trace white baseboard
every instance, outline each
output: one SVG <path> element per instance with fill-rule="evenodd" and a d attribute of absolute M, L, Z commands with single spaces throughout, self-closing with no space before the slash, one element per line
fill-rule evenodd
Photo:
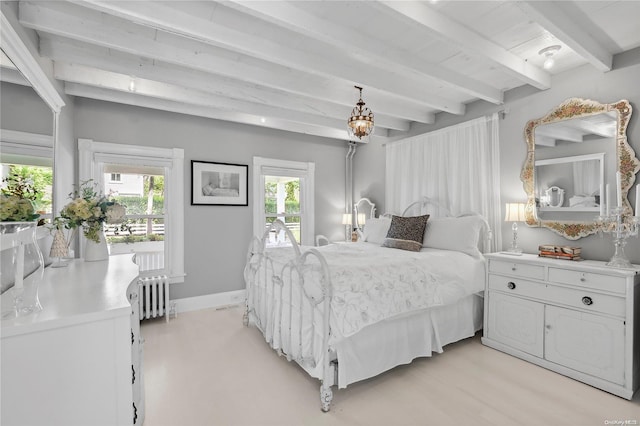
<path fill-rule="evenodd" d="M 176 305 L 176 310 L 178 313 L 198 310 L 210 308 L 216 308 L 233 305 L 238 305 L 244 303 L 246 290 L 238 290 L 236 291 L 232 291 L 201 296 L 186 298 L 172 300 Z"/>

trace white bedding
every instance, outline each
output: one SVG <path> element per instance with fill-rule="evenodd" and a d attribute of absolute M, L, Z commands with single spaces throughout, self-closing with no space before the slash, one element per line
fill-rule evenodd
<path fill-rule="evenodd" d="M 344 339 L 355 334 L 367 326 L 430 307 L 452 304 L 469 295 L 482 291 L 484 287 L 484 258 L 470 256 L 464 253 L 448 250 L 426 249 L 416 252 L 388 248 L 365 242 L 328 245 L 318 248 L 329 265 L 333 294 L 331 306 L 331 336 L 329 344 L 334 345 Z M 268 250 L 277 270 L 290 258 L 291 252 L 283 247 Z M 303 252 L 309 248 L 301 247 Z"/>

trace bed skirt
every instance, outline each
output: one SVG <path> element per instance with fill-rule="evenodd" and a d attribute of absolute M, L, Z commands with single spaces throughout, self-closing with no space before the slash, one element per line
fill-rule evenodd
<path fill-rule="evenodd" d="M 482 328 L 483 316 L 483 298 L 481 293 L 468 296 L 451 305 L 435 307 L 401 316 L 366 327 L 356 334 L 337 343 L 332 349 L 333 356 L 337 361 L 337 383 L 331 383 L 343 389 L 353 383 L 376 376 L 396 366 L 411 363 L 415 358 L 431 356 L 434 352 L 441 353 L 446 345 L 472 336 Z M 320 378 L 323 372 L 320 368 L 311 369 L 302 367 L 313 377 Z"/>

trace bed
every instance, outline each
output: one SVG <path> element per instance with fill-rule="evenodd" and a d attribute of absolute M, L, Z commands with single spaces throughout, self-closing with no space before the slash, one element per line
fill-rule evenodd
<path fill-rule="evenodd" d="M 486 222 L 481 216 L 471 214 L 458 217 L 430 217 L 423 228 L 419 250 L 415 251 L 386 247 L 390 226 L 412 218 L 384 217 L 367 220 L 361 242 L 332 244 L 316 248 L 298 246 L 291 232 L 281 222 L 275 221 L 260 239 L 254 239 L 250 245 L 245 270 L 247 293 L 244 323 L 255 325 L 262 333 L 270 346 L 289 360 L 297 362 L 307 373 L 321 381 L 320 393 L 322 410 L 328 412 L 332 398 L 332 386 L 343 388 L 352 383 L 375 376 L 398 365 L 410 363 L 413 359 L 442 352 L 445 345 L 474 335 L 482 326 L 482 295 L 485 279 L 485 260 L 481 253 L 491 233 Z M 268 236 L 274 231 L 294 243 L 287 246 L 267 247 Z"/>

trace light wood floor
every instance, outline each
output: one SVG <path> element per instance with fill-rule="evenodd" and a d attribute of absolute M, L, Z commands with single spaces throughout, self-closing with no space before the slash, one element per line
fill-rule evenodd
<path fill-rule="evenodd" d="M 447 346 L 444 353 L 416 360 L 412 364 L 398 367 L 379 376 L 334 392 L 333 404 L 330 413 L 321 413 L 319 399 L 319 381 L 311 378 L 294 363 L 289 363 L 269 348 L 258 330 L 242 326 L 242 310 L 238 307 L 219 310 L 211 309 L 181 314 L 166 325 L 163 319 L 143 323 L 146 402 L 146 426 L 171 425 L 189 426 L 204 425 L 523 425 L 591 425 L 640 424 L 640 391 L 628 401 L 481 345 L 479 336 Z"/>

